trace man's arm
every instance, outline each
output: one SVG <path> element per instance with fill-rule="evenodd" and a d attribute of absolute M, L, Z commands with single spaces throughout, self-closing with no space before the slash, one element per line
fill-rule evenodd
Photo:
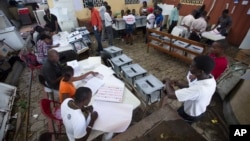
<path fill-rule="evenodd" d="M 168 96 L 168 98 L 173 99 L 177 99 L 176 94 L 175 96 L 175 91 L 173 87 L 170 82 L 166 82 L 165 86 L 165 90 Z"/>
<path fill-rule="evenodd" d="M 83 137 L 79 139 L 75 139 L 75 141 L 86 141 L 87 140 L 89 136 L 93 126 L 98 116 L 98 113 L 95 111 L 91 113 L 91 119 L 89 125 L 88 125 L 86 130 L 87 132 L 87 134 Z"/>
<path fill-rule="evenodd" d="M 80 76 L 74 77 L 73 76 L 72 81 L 76 81 L 81 80 L 85 78 L 90 74 L 92 74 L 94 76 L 98 74 L 98 72 L 95 72 L 91 71 L 89 72 L 88 72 Z"/>

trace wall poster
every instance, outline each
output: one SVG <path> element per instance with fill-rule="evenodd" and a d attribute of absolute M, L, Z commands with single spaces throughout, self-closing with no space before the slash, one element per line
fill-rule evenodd
<path fill-rule="evenodd" d="M 204 0 L 180 0 L 181 5 L 182 4 L 189 5 L 195 5 L 199 6 L 203 5 Z"/>

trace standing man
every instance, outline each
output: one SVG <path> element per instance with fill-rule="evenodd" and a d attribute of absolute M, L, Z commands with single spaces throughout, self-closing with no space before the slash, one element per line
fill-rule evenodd
<path fill-rule="evenodd" d="M 195 41 L 200 42 L 201 38 L 201 33 L 205 31 L 207 27 L 206 17 L 207 13 L 208 12 L 204 11 L 203 12 L 199 18 L 194 20 L 191 25 L 190 29 L 191 33 L 189 37 L 190 40 L 194 40 Z"/>
<path fill-rule="evenodd" d="M 220 33 L 221 35 L 226 36 L 227 36 L 227 35 L 229 32 L 231 28 L 232 24 L 232 20 L 230 16 L 228 15 L 229 11 L 230 10 L 226 9 L 224 10 L 223 11 L 221 17 L 219 17 L 218 21 L 215 27 Z"/>
<path fill-rule="evenodd" d="M 98 10 L 95 9 L 93 3 L 94 2 L 89 2 L 88 1 L 87 6 L 91 12 L 91 24 L 93 28 L 94 34 L 95 37 L 98 44 L 98 50 L 97 48 L 98 55 L 103 49 L 103 47 L 101 41 L 101 36 L 100 32 L 102 31 L 102 21 L 99 14 Z"/>
<path fill-rule="evenodd" d="M 163 16 L 162 13 L 162 8 L 157 8 L 159 9 L 156 9 L 155 21 L 155 25 L 154 26 L 156 27 L 153 27 L 157 29 L 155 30 L 162 31 Z"/>
<path fill-rule="evenodd" d="M 105 29 L 105 16 L 104 15 L 107 9 L 105 8 L 109 5 L 108 4 L 105 0 L 102 4 L 102 5 L 99 9 L 99 13 L 101 17 L 103 27 L 102 25 L 102 31 L 101 38 L 103 42 L 107 36 L 107 31 Z"/>
<path fill-rule="evenodd" d="M 169 79 L 165 79 L 165 87 L 164 91 L 166 95 L 165 97 L 161 99 L 160 104 L 161 108 L 162 107 L 164 106 L 167 99 L 168 98 L 172 99 L 176 99 L 181 102 L 184 102 L 184 105 L 178 109 L 178 112 L 181 117 L 189 123 L 195 122 L 197 120 L 205 113 L 206 109 L 209 104 L 214 93 L 216 88 L 216 82 L 214 78 L 210 73 L 214 68 L 215 64 L 212 58 L 208 56 L 202 55 L 203 56 L 198 56 L 194 58 L 190 66 L 189 72 L 187 77 L 188 83 L 188 84 L 181 83 L 177 81 L 170 81 Z M 176 90 L 175 91 L 174 86 L 176 86 L 180 88 L 181 89 Z"/>
<path fill-rule="evenodd" d="M 112 25 L 113 21 L 110 14 L 111 8 L 109 5 L 106 7 L 106 11 L 104 15 L 105 21 L 105 29 L 108 35 L 109 45 L 112 46 L 113 44 L 113 32 Z"/>
<path fill-rule="evenodd" d="M 169 19 L 169 21 L 170 27 L 169 25 L 168 33 L 171 33 L 174 27 L 177 25 L 179 17 L 179 11 L 181 7 L 181 6 L 180 2 L 179 4 L 176 5 L 178 6 L 174 7 L 174 8 L 171 12 Z"/>
<path fill-rule="evenodd" d="M 58 23 L 57 17 L 55 15 L 51 14 L 49 9 L 45 9 L 46 16 L 45 14 L 44 17 L 43 17 L 46 22 L 45 28 L 46 26 L 50 31 L 51 32 L 55 33 L 56 34 L 61 31 L 61 29 Z"/>

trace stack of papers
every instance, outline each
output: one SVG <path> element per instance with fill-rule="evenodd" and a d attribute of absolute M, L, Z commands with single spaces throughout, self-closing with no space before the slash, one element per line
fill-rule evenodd
<path fill-rule="evenodd" d="M 85 87 L 87 87 L 91 89 L 93 95 L 94 94 L 95 94 L 99 88 L 100 89 L 104 84 L 104 81 L 102 79 L 95 77 L 91 77 L 93 78 L 90 78 L 84 86 Z"/>
<path fill-rule="evenodd" d="M 112 102 L 122 102 L 123 98 L 124 89 L 124 85 L 123 87 L 119 86 L 104 86 L 100 88 L 95 96 L 95 100 L 109 101 Z"/>

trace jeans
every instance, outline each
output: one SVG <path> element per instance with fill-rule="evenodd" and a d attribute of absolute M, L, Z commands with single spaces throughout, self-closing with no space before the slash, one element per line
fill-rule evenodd
<path fill-rule="evenodd" d="M 105 22 L 106 21 L 102 20 L 102 26 L 101 39 L 104 40 L 107 38 L 107 32 L 105 26 Z"/>
<path fill-rule="evenodd" d="M 113 44 L 113 33 L 112 24 L 111 26 L 105 27 L 106 32 L 107 32 L 109 43 L 110 46 L 114 45 Z"/>
<path fill-rule="evenodd" d="M 92 30 L 94 31 L 94 35 L 98 44 L 98 48 L 97 51 L 99 52 L 103 50 L 102 44 L 101 41 L 101 36 L 99 31 L 98 30 L 97 28 L 96 30 Z"/>

